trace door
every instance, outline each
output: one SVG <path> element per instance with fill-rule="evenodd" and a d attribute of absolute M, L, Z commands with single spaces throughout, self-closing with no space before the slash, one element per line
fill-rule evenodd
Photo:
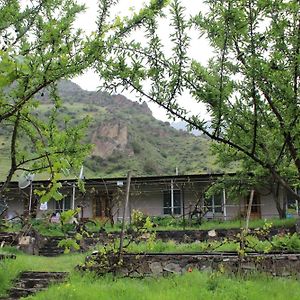
<path fill-rule="evenodd" d="M 100 192 L 96 194 L 93 200 L 93 217 L 96 218 L 103 219 L 108 218 L 112 215 L 111 214 L 112 194 L 110 193 Z"/>
<path fill-rule="evenodd" d="M 254 194 L 253 199 L 250 216 L 250 219 L 260 219 L 261 217 L 261 206 L 260 197 L 259 195 L 255 190 Z M 245 217 L 247 214 L 247 212 L 250 199 L 250 192 L 245 201 Z"/>

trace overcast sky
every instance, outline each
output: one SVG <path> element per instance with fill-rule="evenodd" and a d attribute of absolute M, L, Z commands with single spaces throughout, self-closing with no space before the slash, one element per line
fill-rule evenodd
<path fill-rule="evenodd" d="M 85 4 L 86 8 L 86 12 L 79 17 L 76 22 L 77 26 L 83 29 L 88 33 L 96 30 L 95 22 L 97 17 L 97 0 L 77 0 L 78 3 Z M 203 63 L 205 63 L 212 54 L 207 41 L 203 38 L 199 40 L 196 32 L 191 32 L 192 46 L 189 50 L 189 55 Z M 72 80 L 80 85 L 84 89 L 92 91 L 98 90 L 100 81 L 97 75 L 91 69 L 84 74 Z M 139 0 L 120 0 L 118 5 L 114 9 L 113 14 L 122 16 L 130 14 L 129 8 L 132 7 L 135 9 L 141 8 L 143 1 Z M 186 14 L 188 15 L 196 13 L 200 10 L 205 11 L 206 8 L 202 0 L 181 0 L 182 4 L 186 7 Z M 184 94 L 180 100 L 188 110 L 199 113 L 204 117 L 207 118 L 206 112 L 204 107 L 193 102 L 188 94 Z M 164 121 L 169 120 L 164 111 L 164 110 L 153 103 L 148 103 L 155 117 Z M 168 42 L 167 38 L 168 36 L 168 25 L 162 22 L 161 26 L 161 30 L 160 34 L 167 44 Z M 122 93 L 128 98 L 132 100 L 137 100 L 137 97 L 131 93 L 126 91 Z"/>

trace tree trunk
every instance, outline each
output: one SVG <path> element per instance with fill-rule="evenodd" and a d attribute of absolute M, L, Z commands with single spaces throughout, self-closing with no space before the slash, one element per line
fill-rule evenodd
<path fill-rule="evenodd" d="M 280 219 L 285 219 L 286 217 L 286 196 L 283 197 L 283 201 L 282 205 L 279 197 L 280 185 L 277 181 L 277 183 L 274 183 L 274 185 L 272 189 L 272 192 L 273 198 L 275 202 L 278 213 Z"/>

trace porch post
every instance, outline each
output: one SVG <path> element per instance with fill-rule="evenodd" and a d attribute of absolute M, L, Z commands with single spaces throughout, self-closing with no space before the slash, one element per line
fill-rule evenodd
<path fill-rule="evenodd" d="M 296 213 L 297 217 L 299 214 L 299 206 L 298 208 L 299 203 L 297 199 L 295 199 Z M 298 191 L 296 187 L 295 189 L 295 193 L 298 194 Z"/>
<path fill-rule="evenodd" d="M 184 189 L 181 185 L 181 193 L 182 211 L 183 225 L 183 229 L 185 229 L 185 204 L 184 193 Z"/>
<path fill-rule="evenodd" d="M 223 190 L 223 216 L 225 221 L 227 220 L 227 216 L 226 201 L 226 192 L 224 188 Z"/>
<path fill-rule="evenodd" d="M 75 208 L 75 195 L 76 187 L 75 183 L 73 183 L 72 188 L 72 210 L 76 209 Z"/>
<path fill-rule="evenodd" d="M 174 183 L 172 178 L 171 181 L 171 215 L 174 215 Z"/>
<path fill-rule="evenodd" d="M 29 218 L 31 215 L 32 201 L 33 186 L 32 181 L 31 179 L 30 184 L 30 188 L 29 203 Z"/>

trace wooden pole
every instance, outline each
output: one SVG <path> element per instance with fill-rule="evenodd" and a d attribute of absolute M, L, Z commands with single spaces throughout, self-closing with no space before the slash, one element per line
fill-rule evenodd
<path fill-rule="evenodd" d="M 75 197 L 76 187 L 75 183 L 73 183 L 72 188 L 72 209 L 75 210 Z"/>
<path fill-rule="evenodd" d="M 239 255 L 240 259 L 243 259 L 245 254 L 245 240 L 247 233 L 248 235 L 249 221 L 251 213 L 251 211 L 254 195 L 254 190 L 251 190 L 251 192 L 248 206 L 247 211 L 246 222 L 245 227 L 242 231 L 241 233 L 240 246 L 240 250 Z"/>
<path fill-rule="evenodd" d="M 185 216 L 185 205 L 184 192 L 183 188 L 181 188 L 181 192 L 182 206 L 182 210 L 183 226 L 183 230 L 185 230 L 186 223 Z"/>
<path fill-rule="evenodd" d="M 223 213 L 224 221 L 228 220 L 227 219 L 227 207 L 225 206 L 227 205 L 226 201 L 227 203 L 226 198 L 226 191 L 227 190 L 223 189 Z"/>
<path fill-rule="evenodd" d="M 249 224 L 249 222 L 251 214 L 252 205 L 254 196 L 254 192 L 256 191 L 252 190 L 251 191 L 248 207 L 247 210 L 246 224 L 245 227 L 246 234 L 248 232 Z"/>
<path fill-rule="evenodd" d="M 33 188 L 32 179 L 30 182 L 30 187 L 29 202 L 29 217 L 31 217 L 32 200 Z"/>
<path fill-rule="evenodd" d="M 124 233 L 125 229 L 125 221 L 126 213 L 128 208 L 129 196 L 130 190 L 131 176 L 131 172 L 129 171 L 127 175 L 126 193 L 124 207 L 123 212 L 122 227 L 120 235 L 120 241 L 119 254 L 119 258 L 121 258 L 121 254 L 123 249 Z"/>

